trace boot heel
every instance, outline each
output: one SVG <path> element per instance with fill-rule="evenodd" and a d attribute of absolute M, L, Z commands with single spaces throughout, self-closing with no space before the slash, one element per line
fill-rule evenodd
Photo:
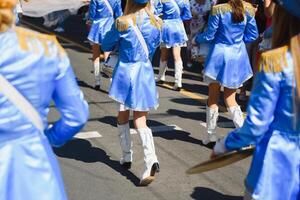
<path fill-rule="evenodd" d="M 154 163 L 152 166 L 150 175 L 153 176 L 155 176 L 155 173 L 159 173 L 160 172 L 160 168 L 158 163 Z"/>

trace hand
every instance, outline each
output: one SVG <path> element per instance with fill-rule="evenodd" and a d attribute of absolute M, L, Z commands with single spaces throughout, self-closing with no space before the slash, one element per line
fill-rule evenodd
<path fill-rule="evenodd" d="M 225 154 L 227 151 L 228 153 L 228 151 L 225 146 L 225 144 L 226 136 L 225 138 L 219 139 L 216 143 L 213 149 L 213 153 L 212 153 L 211 157 L 213 156 L 215 157 L 219 155 Z"/>

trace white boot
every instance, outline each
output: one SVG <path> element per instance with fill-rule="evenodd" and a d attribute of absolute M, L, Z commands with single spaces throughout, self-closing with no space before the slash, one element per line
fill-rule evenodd
<path fill-rule="evenodd" d="M 120 144 L 122 151 L 122 157 L 120 160 L 120 164 L 126 168 L 130 169 L 132 161 L 132 153 L 133 155 L 132 147 L 132 143 L 131 139 L 129 123 L 125 123 L 127 124 L 119 125 L 118 124 L 119 134 Z"/>
<path fill-rule="evenodd" d="M 230 114 L 234 124 L 236 128 L 239 128 L 243 126 L 244 121 L 243 112 L 242 112 L 240 107 L 238 106 L 232 106 L 234 107 L 229 107 L 228 110 Z"/>
<path fill-rule="evenodd" d="M 154 179 L 155 173 L 159 172 L 159 165 L 155 151 L 154 142 L 152 133 L 151 129 L 147 128 L 143 128 L 137 130 L 140 136 L 142 143 L 143 150 L 144 154 L 144 158 L 145 166 L 143 173 L 141 177 L 140 185 L 145 186 L 149 185 Z"/>
<path fill-rule="evenodd" d="M 203 144 L 207 145 L 208 143 L 212 142 L 216 142 L 217 140 L 216 130 L 217 128 L 217 122 L 219 114 L 218 112 L 218 108 L 212 108 L 206 107 L 206 113 L 207 135 L 206 139 L 203 140 Z"/>
<path fill-rule="evenodd" d="M 96 89 L 100 89 L 101 79 L 100 68 L 100 64 L 99 62 L 95 62 L 94 65 L 94 71 L 95 83 L 95 87 Z"/>
<path fill-rule="evenodd" d="M 182 87 L 182 77 L 183 69 L 183 65 L 182 61 L 179 61 L 175 62 L 175 79 L 174 90 L 180 90 Z"/>
<path fill-rule="evenodd" d="M 167 70 L 167 61 L 160 61 L 159 72 L 159 73 L 156 80 L 157 82 L 161 81 L 165 81 L 165 74 Z"/>

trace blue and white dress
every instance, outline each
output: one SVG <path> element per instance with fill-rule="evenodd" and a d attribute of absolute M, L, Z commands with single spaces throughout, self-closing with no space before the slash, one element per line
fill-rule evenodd
<path fill-rule="evenodd" d="M 179 46 L 177 47 L 187 46 L 188 37 L 187 36 L 183 23 L 183 21 L 188 20 L 190 20 L 192 17 L 190 9 L 190 5 L 188 0 L 162 0 L 161 3 L 161 7 L 156 9 L 162 14 L 163 22 L 164 22 L 162 30 L 162 43 L 161 47 L 171 48 L 172 47 Z"/>
<path fill-rule="evenodd" d="M 112 24 L 113 24 L 115 19 L 122 15 L 121 1 L 119 0 L 107 0 L 107 1 L 110 5 L 111 9 L 107 6 L 104 0 L 91 0 L 89 10 L 89 18 L 92 22 L 91 28 L 88 36 L 88 40 L 96 44 L 101 44 L 103 39 L 104 39 L 105 35 L 111 28 Z"/>
<path fill-rule="evenodd" d="M 217 81 L 223 86 L 232 89 L 236 89 L 242 86 L 244 82 L 251 78 L 253 74 L 245 44 L 256 40 L 258 36 L 258 32 L 255 18 L 255 10 L 251 4 L 244 2 L 245 14 L 245 18 L 243 22 L 239 23 L 232 23 L 232 14 L 231 7 L 228 3 L 224 4 L 220 4 L 213 7 L 212 12 L 209 19 L 207 31 L 196 36 L 195 41 L 199 44 L 210 42 L 211 44 L 210 49 L 205 64 L 204 74 L 207 82 Z"/>
<path fill-rule="evenodd" d="M 296 100 L 295 77 L 293 59 L 289 51 L 288 47 L 283 47 L 263 53 L 260 63 L 260 69 L 256 76 L 247 111 L 247 117 L 242 127 L 231 132 L 225 139 L 225 146 L 227 150 L 234 150 L 252 144 L 256 146 L 251 166 L 245 182 L 247 190 L 251 193 L 254 200 L 299 200 L 300 194 L 300 102 Z"/>
<path fill-rule="evenodd" d="M 118 18 L 112 28 L 107 34 L 102 44 L 102 51 L 112 51 L 117 45 L 119 48 L 119 60 L 117 66 L 115 67 L 109 94 L 110 97 L 131 110 L 138 111 L 149 111 L 150 109 L 158 107 L 158 95 L 155 82 L 154 74 L 150 58 L 152 58 L 156 49 L 160 43 L 160 30 L 153 23 L 153 21 L 143 9 L 137 15 L 136 24 L 140 31 L 148 47 L 149 55 L 147 55 L 131 25 L 127 22 L 126 16 Z"/>
<path fill-rule="evenodd" d="M 0 58 L 1 62 L 0 67 L 0 73 L 29 101 L 39 114 L 45 128 L 45 133 L 41 133 L 15 105 L 9 101 L 7 97 L 0 93 L 0 188 L 0 199 L 6 199 L 55 200 L 53 199 L 62 200 L 67 199 L 65 192 L 63 183 L 57 161 L 50 145 L 57 146 L 62 145 L 69 140 L 81 129 L 88 119 L 88 106 L 78 86 L 69 60 L 66 54 L 62 48 L 58 43 L 54 36 L 43 35 L 32 31 L 20 28 L 13 28 L 0 34 Z M 61 115 L 59 121 L 55 122 L 52 127 L 48 127 L 47 118 L 49 110 L 49 106 L 53 99 Z"/>

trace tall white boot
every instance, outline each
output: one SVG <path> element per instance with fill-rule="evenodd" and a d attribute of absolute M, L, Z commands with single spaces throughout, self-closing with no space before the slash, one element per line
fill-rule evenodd
<path fill-rule="evenodd" d="M 160 61 L 159 72 L 159 73 L 156 80 L 158 82 L 164 82 L 166 78 L 165 79 L 165 74 L 167 70 L 167 61 Z"/>
<path fill-rule="evenodd" d="M 100 89 L 101 79 L 100 68 L 100 64 L 99 62 L 95 62 L 94 65 L 94 71 L 95 85 L 95 89 Z"/>
<path fill-rule="evenodd" d="M 229 107 L 228 110 L 235 126 L 237 128 L 239 128 L 243 126 L 244 121 L 243 112 L 241 110 L 240 106 L 232 106 L 234 107 Z"/>
<path fill-rule="evenodd" d="M 147 128 L 143 128 L 137 130 L 140 136 L 142 144 L 144 154 L 144 158 L 145 166 L 143 173 L 141 177 L 140 185 L 142 186 L 146 186 L 150 184 L 154 179 L 155 173 L 158 173 L 159 171 L 159 165 L 155 151 L 154 142 L 152 133 L 151 129 Z"/>
<path fill-rule="evenodd" d="M 179 61 L 175 62 L 175 79 L 174 90 L 180 90 L 182 87 L 182 77 L 183 69 L 183 65 L 182 61 Z"/>
<path fill-rule="evenodd" d="M 122 157 L 120 160 L 120 164 L 124 167 L 130 170 L 133 157 L 132 159 L 133 150 L 132 152 L 132 143 L 131 139 L 129 123 L 125 123 L 127 124 L 119 125 L 118 124 L 119 134 L 120 144 L 122 151 Z"/>
<path fill-rule="evenodd" d="M 217 140 L 216 130 L 217 128 L 217 122 L 219 114 L 218 112 L 218 108 L 212 108 L 206 107 L 206 113 L 207 135 L 206 139 L 203 140 L 203 144 L 205 144 L 205 145 L 211 142 L 216 142 Z"/>

